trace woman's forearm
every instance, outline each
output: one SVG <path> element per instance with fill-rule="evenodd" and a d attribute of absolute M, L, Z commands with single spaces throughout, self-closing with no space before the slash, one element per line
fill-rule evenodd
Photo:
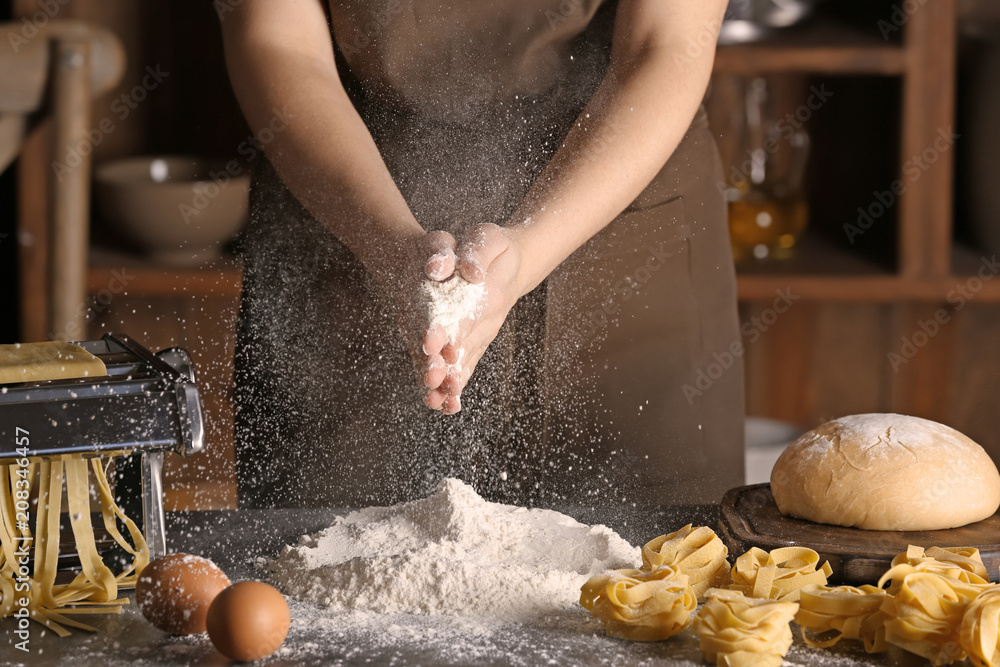
<path fill-rule="evenodd" d="M 521 292 L 532 290 L 567 257 L 621 213 L 648 185 L 682 140 L 706 90 L 714 58 L 714 42 L 726 3 L 720 0 L 690 3 L 685 0 L 622 0 L 618 12 L 615 41 L 609 73 L 551 161 L 512 218 L 510 231 L 516 236 L 522 256 Z M 649 29 L 649 25 L 663 25 L 662 29 Z"/>
<path fill-rule="evenodd" d="M 393 270 L 398 247 L 423 233 L 386 167 L 370 133 L 353 106 L 337 75 L 326 19 L 317 0 L 290 0 L 280 3 L 248 2 L 223 21 L 227 63 L 232 83 L 247 120 L 255 130 L 268 126 L 276 110 L 283 114 L 284 126 L 266 146 L 266 154 L 289 189 L 299 201 L 365 264 L 376 277 L 385 281 Z M 274 27 L 283 20 L 295 27 L 294 40 Z"/>

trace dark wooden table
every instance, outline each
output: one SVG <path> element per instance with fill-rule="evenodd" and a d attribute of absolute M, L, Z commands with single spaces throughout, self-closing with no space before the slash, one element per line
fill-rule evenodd
<path fill-rule="evenodd" d="M 617 667 L 668 665 L 707 665 L 701 659 L 696 637 L 689 632 L 660 643 L 634 643 L 606 638 L 597 623 L 581 608 L 528 625 L 516 625 L 485 630 L 456 620 L 397 615 L 375 627 L 350 621 L 306 603 L 290 600 L 293 625 L 283 648 L 260 664 L 344 666 L 366 665 L 421 666 L 456 665 L 610 665 Z M 88 619 L 100 629 L 96 634 L 77 632 L 62 640 L 32 623 L 29 654 L 15 651 L 12 619 L 0 620 L 0 664 L 51 665 L 223 665 L 229 662 L 214 650 L 206 636 L 173 637 L 154 629 L 131 604 L 121 616 L 96 616 Z M 255 566 L 258 559 L 276 556 L 285 544 L 294 543 L 300 535 L 327 527 L 341 510 L 256 510 L 168 513 L 168 542 L 170 550 L 199 554 L 216 561 L 235 581 L 265 577 Z M 634 545 L 689 523 L 715 526 L 719 512 L 715 506 L 680 507 L 647 510 L 578 508 L 560 509 L 583 522 L 608 524 Z M 922 665 L 926 662 L 898 651 L 871 657 L 848 643 L 833 650 L 818 651 L 805 647 L 798 638 L 785 664 L 845 667 L 859 665 Z"/>

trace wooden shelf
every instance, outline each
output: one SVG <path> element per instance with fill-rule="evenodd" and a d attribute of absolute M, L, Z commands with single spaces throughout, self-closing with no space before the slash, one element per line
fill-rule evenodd
<path fill-rule="evenodd" d="M 892 277 L 895 273 L 891 258 L 881 263 L 872 260 L 849 247 L 841 246 L 811 232 L 807 232 L 794 249 L 790 257 L 783 259 L 770 259 L 762 261 L 747 261 L 737 263 L 736 268 L 739 276 L 776 276 L 803 275 L 836 277 L 849 276 L 857 277 L 862 276 Z"/>
<path fill-rule="evenodd" d="M 906 301 L 935 302 L 945 302 L 959 294 L 959 289 L 967 286 L 969 278 L 965 276 L 946 276 L 939 278 L 903 278 L 896 276 L 864 276 L 760 275 L 756 276 L 739 276 L 738 281 L 738 292 L 740 301 L 747 302 L 773 300 L 778 291 L 791 290 L 792 294 L 807 300 L 882 303 L 894 303 Z M 982 288 L 975 293 L 974 301 L 984 303 L 1000 303 L 1000 280 L 983 283 Z"/>
<path fill-rule="evenodd" d="M 868 74 L 885 76 L 900 75 L 907 71 L 907 51 L 900 45 L 886 43 L 878 38 L 832 21 L 816 20 L 807 25 L 780 31 L 760 42 L 719 46 L 714 67 L 717 73 L 736 74 L 752 76 L 764 73 L 783 72 L 798 72 L 840 74 Z"/>
<path fill-rule="evenodd" d="M 192 481 L 186 480 L 178 484 L 167 483 L 164 501 L 165 511 L 176 511 L 237 509 L 237 487 L 235 482 L 227 483 L 221 483 L 217 481 Z"/>
<path fill-rule="evenodd" d="M 90 265 L 88 273 L 88 289 L 91 294 L 96 294 L 102 290 L 113 289 L 120 283 L 124 283 L 124 289 L 116 288 L 125 293 L 140 294 L 144 296 L 210 296 L 239 298 L 242 280 L 241 270 L 236 258 L 224 257 L 207 265 L 198 267 L 172 267 L 152 265 L 139 256 L 104 248 L 91 248 Z"/>
<path fill-rule="evenodd" d="M 888 303 L 904 301 L 945 302 L 962 294 L 963 288 L 977 302 L 1000 303 L 1000 276 L 979 282 L 969 280 L 984 266 L 986 272 L 992 270 L 983 260 L 984 253 L 962 246 L 952 248 L 952 270 L 949 275 L 934 277 L 903 277 L 889 268 L 861 257 L 835 245 L 813 237 L 806 237 L 792 258 L 738 265 L 738 292 L 740 300 L 745 302 L 773 300 L 778 291 L 791 290 L 792 294 L 808 300 Z"/>

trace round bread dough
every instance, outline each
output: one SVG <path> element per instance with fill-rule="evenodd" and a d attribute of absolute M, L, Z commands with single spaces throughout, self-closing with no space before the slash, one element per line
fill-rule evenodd
<path fill-rule="evenodd" d="M 990 517 L 1000 507 L 1000 472 L 984 449 L 957 430 L 929 420 L 897 414 L 863 414 L 839 418 L 806 433 L 786 448 L 771 472 L 771 491 L 781 513 L 817 522 L 873 530 L 932 530 L 958 527 Z"/>

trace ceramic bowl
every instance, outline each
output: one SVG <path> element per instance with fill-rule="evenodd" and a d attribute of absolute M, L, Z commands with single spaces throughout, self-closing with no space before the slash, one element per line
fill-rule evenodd
<path fill-rule="evenodd" d="M 99 213 L 112 229 L 156 263 L 175 266 L 193 266 L 212 261 L 220 255 L 224 244 L 234 238 L 245 224 L 248 214 L 249 175 L 245 166 L 234 160 L 226 163 L 197 158 L 173 156 L 146 156 L 109 161 L 95 169 L 95 195 Z"/>

